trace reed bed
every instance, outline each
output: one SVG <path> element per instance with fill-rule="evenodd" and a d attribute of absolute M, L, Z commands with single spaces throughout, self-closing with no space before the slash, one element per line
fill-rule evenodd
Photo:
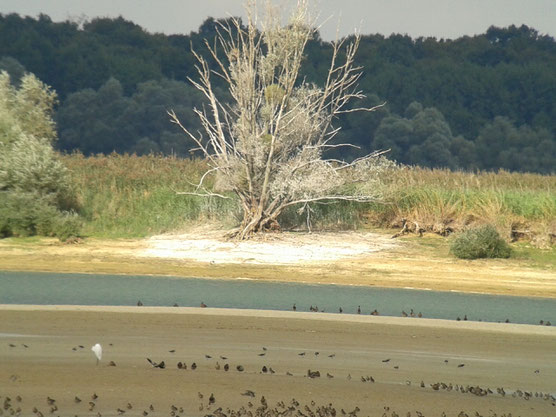
<path fill-rule="evenodd" d="M 344 202 L 330 204 L 315 204 L 300 213 L 295 206 L 283 214 L 280 222 L 284 228 L 301 229 L 305 228 L 341 230 L 368 227 L 385 227 L 398 228 L 402 219 L 414 222 L 426 231 L 456 231 L 473 224 L 492 223 L 508 240 L 516 231 L 525 233 L 522 237 L 533 239 L 541 236 L 549 241 L 556 232 L 556 176 L 502 172 L 453 172 L 448 170 L 403 167 L 384 177 L 383 202 L 364 204 Z M 63 155 L 63 160 L 72 173 L 82 216 L 85 220 L 84 234 L 91 236 L 118 237 L 138 237 L 182 229 L 193 222 L 214 221 L 233 227 L 242 218 L 236 199 L 205 198 L 187 195 L 177 195 L 176 191 L 191 191 L 206 168 L 206 164 L 201 160 L 159 156 L 113 155 L 85 157 L 79 154 Z"/>

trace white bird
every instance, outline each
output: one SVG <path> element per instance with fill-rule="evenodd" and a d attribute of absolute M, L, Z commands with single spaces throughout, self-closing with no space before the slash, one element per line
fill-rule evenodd
<path fill-rule="evenodd" d="M 102 356 L 102 346 L 98 343 L 93 346 L 92 347 L 91 349 L 94 353 L 97 359 L 97 366 Z"/>

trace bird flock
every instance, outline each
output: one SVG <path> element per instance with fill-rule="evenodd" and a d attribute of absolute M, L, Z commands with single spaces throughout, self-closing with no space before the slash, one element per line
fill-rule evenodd
<path fill-rule="evenodd" d="M 404 310 L 401 311 L 400 316 L 405 318 L 409 317 L 414 318 L 423 318 L 425 317 L 421 311 L 417 312 L 412 308 L 407 312 Z M 325 312 L 325 309 L 319 309 L 318 305 L 310 305 L 308 312 Z M 548 320 L 544 320 L 540 319 L 538 324 L 542 326 L 551 326 L 551 322 Z M 455 318 L 456 321 L 468 321 L 468 316 L 464 313 L 463 318 L 457 315 Z M 372 316 L 380 316 L 380 312 L 375 308 L 368 313 Z M 354 313 L 361 315 L 361 314 L 365 314 L 360 305 L 359 304 Z M 298 311 L 298 306 L 294 303 L 292 306 L 292 311 Z M 338 313 L 342 314 L 346 311 L 341 307 L 338 308 Z M 506 323 L 511 323 L 508 317 L 503 322 Z M 482 322 L 484 319 L 477 319 L 476 321 Z M 502 323 L 502 320 L 497 322 Z"/>
<path fill-rule="evenodd" d="M 411 308 L 408 313 L 404 310 L 401 311 L 401 317 L 421 318 L 425 317 L 422 312 L 415 312 L 413 308 Z M 311 305 L 308 309 L 309 312 L 325 312 L 325 309 L 319 309 L 318 305 Z M 464 313 L 463 318 L 457 315 L 454 319 L 457 321 L 468 321 L 468 315 Z M 551 322 L 549 320 L 545 320 L 541 319 L 538 324 L 542 326 L 551 326 Z M 371 310 L 369 314 L 373 316 L 380 316 L 380 312 L 376 309 Z M 365 314 L 362 309 L 359 304 L 355 312 L 357 314 Z M 294 312 L 299 310 L 295 302 L 291 308 Z M 503 321 L 498 321 L 498 323 L 509 323 L 511 322 L 509 318 L 507 318 Z M 144 306 L 143 302 L 140 300 L 138 300 L 136 305 L 141 307 Z M 337 311 L 341 314 L 346 311 L 340 306 Z M 200 307 L 205 308 L 208 306 L 203 302 L 201 302 Z M 174 303 L 172 307 L 178 307 L 178 303 Z M 482 322 L 484 319 L 477 319 L 476 321 Z"/>
<path fill-rule="evenodd" d="M 229 408 L 219 402 L 212 391 L 209 395 L 198 391 L 196 399 L 186 399 L 186 404 L 172 404 L 168 407 L 140 406 L 123 399 L 121 404 L 113 409 L 103 408 L 96 392 L 88 395 L 72 394 L 74 406 L 71 416 L 93 416 L 98 417 L 116 415 L 150 416 L 167 415 L 171 417 L 187 416 L 192 402 L 196 401 L 199 412 L 206 417 L 359 417 L 360 409 L 358 405 L 350 410 L 334 407 L 332 403 L 317 405 L 313 400 L 308 404 L 302 404 L 293 398 L 290 402 L 278 401 L 272 408 L 263 395 L 259 394 L 253 387 L 237 387 L 237 395 L 247 400 L 246 404 L 236 409 Z M 205 353 L 203 357 L 188 362 L 172 358 L 154 359 L 147 357 L 145 365 L 152 368 L 156 372 L 168 372 L 169 368 L 185 372 L 194 372 L 199 368 L 206 370 L 213 369 L 219 372 L 234 372 L 241 374 L 282 375 L 292 377 L 307 378 L 308 381 L 322 378 L 347 380 L 351 383 L 376 384 L 381 382 L 375 375 L 363 374 L 352 377 L 351 373 L 340 375 L 326 371 L 337 357 L 336 353 L 316 351 L 298 351 L 291 354 L 303 361 L 307 358 L 323 358 L 318 360 L 319 366 L 315 365 L 318 361 L 311 361 L 312 366 L 302 373 L 278 368 L 266 359 L 269 349 L 264 345 L 261 350 L 251 353 L 267 363 L 261 366 L 247 365 L 233 362 L 224 354 L 217 355 Z M 556 407 L 556 399 L 554 394 L 543 392 L 519 389 L 511 390 L 507 388 L 457 384 L 450 382 L 416 382 L 408 380 L 404 383 L 408 386 L 414 385 L 423 390 L 452 392 L 483 397 L 490 396 L 504 397 L 508 396 L 525 401 L 540 400 L 548 402 L 552 407 Z M 29 407 L 35 417 L 70 415 L 66 411 L 60 409 L 55 398 L 47 396 L 42 404 L 34 404 Z M 0 414 L 17 417 L 27 415 L 23 398 L 19 394 L 13 399 L 9 396 L 2 396 L 0 391 L 0 399 L 3 405 Z M 385 406 L 381 417 L 425 417 L 424 413 L 417 410 L 409 411 L 401 415 L 390 406 Z M 375 367 L 391 367 L 396 370 L 401 367 L 395 359 L 388 357 L 376 361 Z M 481 414 L 477 412 L 469 414 L 462 410 L 457 417 L 510 417 L 512 414 Z M 470 365 L 462 362 L 452 363 L 446 359 L 443 366 L 452 366 L 457 370 Z M 96 344 L 91 348 L 97 360 L 101 361 L 102 349 L 100 344 Z M 176 349 L 169 349 L 168 354 L 172 355 L 176 354 Z M 107 366 L 116 366 L 115 361 L 110 361 Z M 542 371 L 537 369 L 531 372 L 538 374 Z M 80 344 L 76 349 L 83 349 Z M 246 384 L 253 382 L 246 379 Z M 445 412 L 441 416 L 448 416 Z"/>

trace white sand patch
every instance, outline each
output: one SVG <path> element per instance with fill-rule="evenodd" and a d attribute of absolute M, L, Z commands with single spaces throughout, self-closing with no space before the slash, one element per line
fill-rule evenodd
<path fill-rule="evenodd" d="M 289 233 L 269 234 L 246 241 L 228 240 L 224 238 L 221 231 L 201 231 L 194 233 L 156 236 L 147 240 L 147 248 L 140 252 L 137 256 L 179 259 L 190 259 L 198 262 L 221 263 L 293 264 L 329 261 L 362 256 L 375 252 L 395 247 L 396 243 L 384 236 L 373 233 Z"/>

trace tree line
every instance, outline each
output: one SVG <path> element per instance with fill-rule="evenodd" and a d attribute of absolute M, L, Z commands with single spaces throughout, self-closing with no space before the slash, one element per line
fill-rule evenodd
<path fill-rule="evenodd" d="M 403 163 L 431 167 L 446 167 L 456 169 L 501 169 L 547 173 L 554 173 L 556 165 L 556 43 L 554 38 L 540 34 L 534 28 L 509 26 L 505 28 L 490 27 L 484 34 L 450 40 L 431 38 L 417 38 L 396 34 L 387 37 L 380 35 L 362 36 L 355 64 L 364 68 L 359 85 L 368 98 L 354 106 L 372 106 L 386 102 L 382 110 L 371 113 L 344 113 L 335 120 L 335 126 L 343 128 L 336 137 L 336 142 L 357 144 L 360 148 L 343 151 L 333 157 L 352 158 L 376 149 L 391 149 L 391 158 Z M 195 59 L 190 49 L 205 51 L 204 39 L 215 39 L 217 21 L 209 17 L 196 31 L 186 35 L 151 34 L 141 27 L 122 18 L 97 18 L 82 22 L 66 21 L 57 24 L 44 14 L 36 18 L 0 14 L 0 68 L 9 72 L 15 86 L 27 70 L 58 92 L 59 102 L 55 116 L 58 129 L 57 149 L 64 151 L 78 150 L 86 154 L 125 152 L 141 154 L 157 152 L 187 156 L 193 145 L 168 119 L 166 110 L 173 109 L 184 125 L 193 132 L 202 129 L 192 107 L 203 107 L 203 98 L 186 78 L 195 76 Z M 301 72 L 307 82 L 323 86 L 334 47 L 317 35 L 308 44 Z M 225 103 L 228 91 L 215 79 L 214 90 Z"/>

